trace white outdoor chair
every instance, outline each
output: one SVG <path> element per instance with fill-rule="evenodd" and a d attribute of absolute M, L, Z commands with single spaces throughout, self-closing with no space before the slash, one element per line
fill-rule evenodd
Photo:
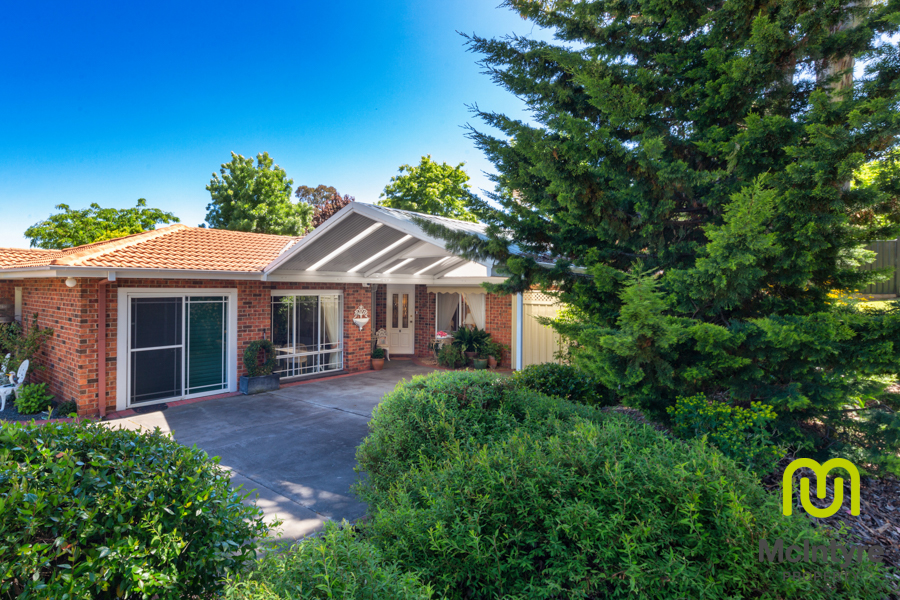
<path fill-rule="evenodd" d="M 12 355 L 8 353 L 0 364 L 0 376 L 6 376 L 9 363 L 11 356 Z"/>
<path fill-rule="evenodd" d="M 5 409 L 5 405 L 7 400 L 12 394 L 16 393 L 23 383 L 29 367 L 29 361 L 25 360 L 20 366 L 16 375 L 15 376 L 15 382 L 11 382 L 6 385 L 0 386 L 0 413 Z"/>
<path fill-rule="evenodd" d="M 385 356 L 389 362 L 390 360 L 390 348 L 387 341 L 388 335 L 385 329 L 381 327 L 376 333 L 376 348 L 382 348 L 385 352 Z"/>

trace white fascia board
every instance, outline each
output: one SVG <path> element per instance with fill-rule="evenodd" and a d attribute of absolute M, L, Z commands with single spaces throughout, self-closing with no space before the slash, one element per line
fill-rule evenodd
<path fill-rule="evenodd" d="M 14 270 L 0 270 L 0 279 L 48 278 L 63 277 L 88 278 L 97 278 L 106 279 L 113 272 L 116 279 L 138 278 L 147 279 L 196 279 L 241 280 L 262 280 L 262 273 L 258 271 L 227 271 L 205 270 L 163 269 L 144 269 L 112 267 L 99 268 L 95 267 L 54 266 L 48 267 Z"/>
<path fill-rule="evenodd" d="M 331 276 L 321 273 L 299 274 L 301 273 L 287 274 L 270 274 L 267 281 L 274 282 L 325 283 L 382 283 L 428 285 L 459 285 L 478 286 L 481 282 L 500 283 L 506 281 L 506 277 L 465 277 L 443 278 L 438 279 L 430 276 L 417 276 L 406 275 L 375 277 L 365 277 L 361 275 L 349 274 L 335 274 Z"/>

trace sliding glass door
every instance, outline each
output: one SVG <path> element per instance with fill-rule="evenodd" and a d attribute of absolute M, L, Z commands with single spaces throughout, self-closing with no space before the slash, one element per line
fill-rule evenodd
<path fill-rule="evenodd" d="M 128 405 L 134 405 L 226 390 L 229 386 L 227 340 L 228 296 L 204 296 L 174 295 L 167 296 L 131 297 L 129 305 L 128 357 Z"/>
<path fill-rule="evenodd" d="M 272 337 L 278 356 L 278 365 L 276 372 L 283 377 L 295 377 L 342 369 L 342 296 L 333 292 L 299 292 L 272 296 Z"/>

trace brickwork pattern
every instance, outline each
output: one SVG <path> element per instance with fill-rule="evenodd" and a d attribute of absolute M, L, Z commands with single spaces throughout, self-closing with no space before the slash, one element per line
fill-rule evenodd
<path fill-rule="evenodd" d="M 30 279 L 16 283 L 23 287 L 23 320 L 30 323 L 32 313 L 38 313 L 40 327 L 54 327 L 54 336 L 41 350 L 36 362 L 46 367 L 32 375 L 33 381 L 46 381 L 52 393 L 60 400 L 75 400 L 81 414 L 96 414 L 99 410 L 98 398 L 97 303 L 97 279 L 79 279 L 76 288 L 68 288 L 62 279 L 48 279 Z M 352 373 L 371 368 L 369 348 L 371 322 L 361 332 L 352 321 L 354 309 L 361 304 L 368 308 L 371 302 L 370 290 L 358 284 L 330 284 L 217 280 L 190 280 L 122 279 L 107 285 L 107 332 L 106 345 L 107 365 L 106 408 L 109 413 L 116 409 L 118 306 L 118 288 L 204 289 L 217 288 L 237 289 L 238 348 L 237 357 L 239 375 L 247 374 L 241 361 L 243 352 L 251 341 L 269 337 L 271 324 L 271 289 L 298 290 L 309 289 L 342 291 L 344 296 L 343 319 L 344 370 Z"/>

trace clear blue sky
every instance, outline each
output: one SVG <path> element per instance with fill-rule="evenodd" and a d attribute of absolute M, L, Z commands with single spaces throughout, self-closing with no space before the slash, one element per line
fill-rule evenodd
<path fill-rule="evenodd" d="M 277 2 L 51 2 L 6 2 L 0 14 L 0 82 L 0 246 L 28 246 L 22 231 L 50 214 L 57 203 L 84 208 L 91 202 L 124 209 L 143 196 L 151 206 L 174 212 L 188 226 L 202 223 L 209 198 L 205 185 L 232 151 L 249 157 L 266 150 L 298 185 L 328 184 L 363 201 L 373 202 L 401 163 L 416 163 L 423 154 L 450 163 L 466 162 L 475 189 L 491 187 L 482 172 L 492 167 L 465 136 L 461 126 L 474 122 L 466 103 L 523 117 L 522 103 L 481 74 L 476 55 L 466 52 L 457 30 L 487 36 L 513 33 L 538 35 L 531 25 L 507 9 L 496 8 L 500 0 Z"/>

